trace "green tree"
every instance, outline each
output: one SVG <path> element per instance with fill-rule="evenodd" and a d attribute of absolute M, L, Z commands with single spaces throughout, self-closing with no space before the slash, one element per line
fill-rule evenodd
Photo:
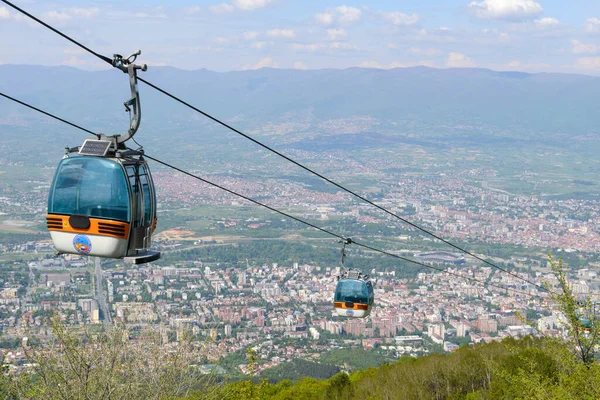
<path fill-rule="evenodd" d="M 165 346 L 160 342 L 160 335 L 149 334 L 142 345 L 129 340 L 129 333 L 126 329 L 114 327 L 98 334 L 87 331 L 77 332 L 66 327 L 55 316 L 51 321 L 54 340 L 43 345 L 24 348 L 28 360 L 34 367 L 34 375 L 22 374 L 10 385 L 15 398 L 42 399 L 131 399 L 135 398 L 154 399 L 162 399 L 188 396 L 191 390 L 197 387 L 205 387 L 203 398 L 210 398 L 213 393 L 213 377 L 204 375 L 194 366 L 202 355 L 202 350 L 192 345 L 186 336 L 176 344 Z"/>
<path fill-rule="evenodd" d="M 554 300 L 559 309 L 565 316 L 568 333 L 568 341 L 576 355 L 584 364 L 589 366 L 594 362 L 597 348 L 600 344 L 600 318 L 595 312 L 595 308 L 590 296 L 582 301 L 578 301 L 573 292 L 572 286 L 568 281 L 564 266 L 562 259 L 556 261 L 549 255 L 549 262 L 553 273 L 557 279 L 559 292 L 556 292 L 549 288 L 551 298 Z"/>

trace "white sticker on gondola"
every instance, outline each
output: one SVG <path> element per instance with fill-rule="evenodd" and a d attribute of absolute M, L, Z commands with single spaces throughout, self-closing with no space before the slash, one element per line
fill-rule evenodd
<path fill-rule="evenodd" d="M 73 246 L 78 253 L 84 254 L 88 254 L 91 252 L 92 248 L 92 243 L 89 237 L 85 235 L 76 235 L 73 240 Z"/>

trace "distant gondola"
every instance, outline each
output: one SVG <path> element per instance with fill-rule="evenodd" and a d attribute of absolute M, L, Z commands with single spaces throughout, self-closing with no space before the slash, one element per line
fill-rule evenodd
<path fill-rule="evenodd" d="M 372 283 L 367 276 L 363 276 L 359 271 L 355 270 L 351 270 L 340 276 L 337 284 L 334 299 L 334 306 L 338 316 L 344 316 L 356 318 L 365 318 L 370 314 L 374 301 L 374 292 Z"/>
<path fill-rule="evenodd" d="M 343 316 L 355 318 L 365 318 L 370 314 L 374 301 L 374 293 L 372 281 L 358 269 L 346 269 L 344 264 L 345 252 L 345 246 L 352 243 L 351 238 L 347 238 L 342 241 L 343 245 L 341 252 L 341 262 L 342 270 L 341 274 L 337 277 L 338 281 L 334 295 L 334 308 L 338 316 Z"/>

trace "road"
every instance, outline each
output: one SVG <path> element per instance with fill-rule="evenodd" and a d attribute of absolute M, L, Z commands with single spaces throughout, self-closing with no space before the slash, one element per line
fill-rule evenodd
<path fill-rule="evenodd" d="M 482 188 L 485 189 L 496 192 L 500 193 L 519 198 L 520 199 L 526 199 L 525 197 L 500 189 L 489 186 L 488 182 L 486 181 L 482 181 Z"/>
<path fill-rule="evenodd" d="M 98 303 L 103 319 L 103 323 L 106 325 L 110 325 L 112 322 L 110 314 L 106 297 L 106 293 L 104 289 L 104 281 L 102 276 L 101 261 L 100 257 L 94 257 L 95 269 L 94 277 L 95 283 L 94 285 L 95 297 Z"/>
<path fill-rule="evenodd" d="M 35 284 L 35 275 L 33 271 L 32 265 L 32 261 L 28 263 L 29 269 L 29 285 L 28 283 L 25 299 L 24 299 L 26 303 L 28 303 L 32 302 L 31 291 Z"/>

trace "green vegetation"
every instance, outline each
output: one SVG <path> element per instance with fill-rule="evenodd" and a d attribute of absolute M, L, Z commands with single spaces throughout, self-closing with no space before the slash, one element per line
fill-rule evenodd
<path fill-rule="evenodd" d="M 550 262 L 552 270 L 558 282 L 559 289 L 558 293 L 550 289 L 551 296 L 567 320 L 569 344 L 577 358 L 587 366 L 591 366 L 596 361 L 596 357 L 600 343 L 600 317 L 597 313 L 590 297 L 585 301 L 577 301 L 572 288 L 567 279 L 562 260 L 556 261 L 550 257 Z M 584 324 L 584 320 L 588 322 Z"/>
<path fill-rule="evenodd" d="M 322 355 L 321 360 L 322 362 L 341 366 L 346 370 L 354 371 L 357 370 L 380 366 L 390 360 L 383 355 L 374 351 L 367 351 L 359 348 L 357 349 L 342 349 L 332 350 Z"/>
<path fill-rule="evenodd" d="M 552 339 L 527 337 L 521 340 L 507 339 L 500 343 L 483 344 L 472 347 L 465 346 L 450 355 L 436 354 L 419 358 L 405 357 L 393 364 L 355 372 L 349 375 L 341 373 L 327 380 L 303 379 L 292 385 L 288 380 L 273 384 L 264 381 L 258 384 L 247 382 L 235 382 L 221 388 L 222 398 L 229 399 L 396 399 L 522 399 L 528 398 L 547 399 L 597 399 L 600 395 L 600 366 L 597 362 L 589 365 L 583 363 L 562 343 Z"/>
<path fill-rule="evenodd" d="M 329 378 L 338 373 L 340 369 L 334 365 L 328 364 L 318 363 L 302 359 L 296 359 L 289 362 L 283 363 L 278 366 L 264 370 L 260 375 L 261 377 L 265 378 L 274 383 L 285 380 L 297 380 L 304 377 L 323 379 Z"/>
<path fill-rule="evenodd" d="M 461 347 L 450 355 L 435 354 L 419 358 L 403 357 L 395 363 L 358 371 L 348 375 L 340 373 L 327 380 L 303 379 L 293 384 L 286 380 L 273 385 L 266 380 L 256 384 L 249 381 L 232 383 L 223 387 L 219 395 L 225 399 L 404 399 L 466 399 L 473 400 L 496 399 L 600 399 L 600 364 L 597 353 L 600 342 L 600 317 L 595 313 L 591 300 L 577 301 L 566 278 L 562 260 L 557 262 L 550 258 L 550 263 L 558 285 L 551 289 L 551 297 L 565 316 L 569 335 L 567 340 L 554 338 L 529 336 L 519 340 L 509 338 L 502 341 Z"/>
<path fill-rule="evenodd" d="M 151 399 L 184 398 L 189 395 L 192 389 L 204 388 L 204 398 L 210 397 L 213 390 L 219 386 L 214 383 L 213 376 L 203 374 L 197 366 L 206 359 L 206 353 L 200 348 L 192 346 L 188 336 L 184 336 L 177 345 L 171 346 L 166 353 L 158 333 L 146 337 L 142 346 L 129 341 L 130 331 L 117 327 L 104 331 L 99 327 L 82 331 L 71 330 L 60 322 L 59 317 L 52 317 L 52 324 L 53 341 L 42 345 L 36 340 L 22 348 L 33 367 L 33 374 L 23 373 L 14 375 L 0 374 L 0 394 L 2 398 L 15 399 Z"/>
<path fill-rule="evenodd" d="M 159 331 L 145 333 L 143 344 L 137 340 L 135 332 L 116 327 L 106 329 L 100 325 L 79 330 L 67 328 L 58 318 L 52 318 L 52 337 L 41 343 L 34 337 L 22 348 L 32 368 L 31 373 L 0 374 L 0 393 L 3 398 L 123 399 L 136 398 L 172 399 L 239 399 L 244 400 L 280 399 L 467 399 L 471 400 L 502 399 L 598 399 L 600 395 L 600 364 L 597 360 L 597 350 L 600 343 L 600 324 L 590 301 L 577 302 L 565 277 L 563 264 L 549 259 L 557 281 L 552 290 L 552 297 L 565 317 L 569 335 L 567 340 L 545 337 L 508 338 L 500 342 L 461 347 L 452 354 L 434 354 L 418 358 L 404 357 L 391 363 L 369 368 L 385 361 L 379 353 L 356 349 L 334 350 L 321 356 L 320 362 L 298 359 L 258 373 L 257 353 L 251 348 L 233 353 L 222 360 L 221 367 L 245 365 L 251 379 L 234 382 L 223 380 L 199 367 L 207 365 L 212 350 L 210 339 L 203 343 L 195 342 L 185 331 L 177 343 L 164 344 Z M 20 346 L 16 340 L 3 340 L 4 348 L 14 348 Z M 7 368 L 18 367 L 7 363 Z M 340 370 L 354 371 L 349 374 Z"/>

